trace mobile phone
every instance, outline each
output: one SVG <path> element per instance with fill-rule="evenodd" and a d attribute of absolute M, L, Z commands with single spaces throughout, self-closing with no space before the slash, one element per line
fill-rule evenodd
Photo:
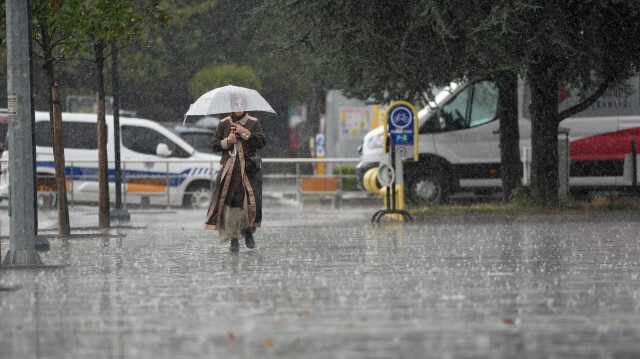
<path fill-rule="evenodd" d="M 239 124 L 241 123 L 237 122 L 232 123 L 235 125 L 241 125 Z M 237 138 L 241 137 L 240 135 L 236 133 L 235 135 Z M 234 127 L 232 129 L 235 133 L 235 127 Z"/>

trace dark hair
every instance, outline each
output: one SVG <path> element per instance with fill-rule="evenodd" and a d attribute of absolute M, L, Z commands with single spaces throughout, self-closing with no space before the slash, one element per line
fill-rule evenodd
<path fill-rule="evenodd" d="M 245 106 L 247 105 L 247 101 L 246 97 L 242 94 L 232 94 L 230 99 L 232 107 L 235 105 L 238 100 L 241 100 L 242 102 Z"/>

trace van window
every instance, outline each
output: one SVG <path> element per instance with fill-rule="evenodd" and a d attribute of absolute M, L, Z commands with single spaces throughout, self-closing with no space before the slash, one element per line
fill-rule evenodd
<path fill-rule="evenodd" d="M 171 157 L 185 158 L 190 157 L 189 153 L 162 134 L 150 128 L 134 126 L 121 126 L 121 132 L 122 144 L 127 148 L 133 151 L 140 153 L 152 155 L 156 155 L 156 149 L 159 143 L 163 143 L 167 145 L 172 152 Z"/>
<path fill-rule="evenodd" d="M 63 122 L 62 126 L 63 130 L 64 148 L 73 149 L 85 149 L 94 150 L 98 148 L 97 131 L 97 123 L 77 122 Z M 36 146 L 53 147 L 53 138 L 51 124 L 49 121 L 37 121 L 35 127 L 35 138 Z"/>
<path fill-rule="evenodd" d="M 444 120 L 444 128 L 448 131 L 466 128 L 468 125 L 467 116 L 469 104 L 469 99 L 471 96 L 473 86 L 469 86 L 455 96 L 450 102 L 443 106 L 441 114 Z"/>
<path fill-rule="evenodd" d="M 490 81 L 482 81 L 469 86 L 456 95 L 452 100 L 442 107 L 439 118 L 441 130 L 449 131 L 475 127 L 497 119 L 498 91 L 494 83 Z"/>
<path fill-rule="evenodd" d="M 489 81 L 484 81 L 475 84 L 474 87 L 472 105 L 471 104 L 469 127 L 473 127 L 478 126 L 496 119 L 497 115 L 498 101 L 498 90 L 494 83 Z"/>

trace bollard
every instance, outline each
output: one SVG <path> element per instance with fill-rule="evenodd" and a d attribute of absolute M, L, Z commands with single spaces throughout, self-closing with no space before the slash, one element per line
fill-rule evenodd
<path fill-rule="evenodd" d="M 405 210 L 404 201 L 404 185 L 396 185 L 395 198 L 395 206 L 387 199 L 387 189 L 391 190 L 390 187 L 379 187 L 377 179 L 378 167 L 370 169 L 366 172 L 363 178 L 363 184 L 366 190 L 374 194 L 383 196 L 384 204 L 384 208 L 390 208 L 394 207 L 399 210 Z M 392 215 L 392 217 L 396 219 L 401 219 L 402 217 L 396 214 Z"/>
<path fill-rule="evenodd" d="M 570 154 L 569 150 L 570 146 L 569 135 L 569 129 L 560 127 L 558 130 L 558 175 L 559 183 L 558 190 L 559 198 L 563 198 L 569 195 L 570 160 Z"/>
<path fill-rule="evenodd" d="M 374 194 L 383 195 L 383 197 L 386 193 L 382 188 L 378 186 L 377 175 L 378 169 L 379 168 L 375 167 L 368 170 L 365 174 L 363 178 L 363 184 L 366 190 Z"/>
<path fill-rule="evenodd" d="M 389 205 L 389 201 L 385 195 L 384 201 L 385 208 L 392 208 L 396 210 L 401 211 L 405 209 L 404 202 L 404 190 L 403 185 L 396 185 L 395 192 L 395 196 L 392 196 L 392 198 L 396 197 L 395 198 L 395 205 Z M 404 217 L 400 214 L 395 213 L 388 215 L 392 218 L 399 221 L 403 221 Z M 386 193 L 386 186 L 385 191 Z"/>
<path fill-rule="evenodd" d="M 393 142 L 391 138 L 391 163 L 383 164 L 391 168 L 388 178 L 381 178 L 381 182 L 388 184 L 387 182 L 392 182 L 390 186 L 383 187 L 378 190 L 377 188 L 378 180 L 377 182 L 379 168 L 369 170 L 365 173 L 364 186 L 368 191 L 385 196 L 385 209 L 377 211 L 372 218 L 372 223 L 378 223 L 383 216 L 388 215 L 399 221 L 409 221 L 413 220 L 412 216 L 404 209 L 404 189 L 402 156 L 395 152 L 395 148 Z M 383 163 L 381 160 L 381 168 Z"/>
<path fill-rule="evenodd" d="M 632 161 L 632 189 L 634 193 L 637 192 L 637 149 L 636 138 L 632 138 L 632 151 L 631 155 Z"/>
<path fill-rule="evenodd" d="M 637 156 L 637 147 L 636 138 L 633 138 L 631 142 L 631 153 L 626 153 L 624 159 L 624 165 L 623 180 L 631 182 L 631 190 L 634 195 L 638 192 L 638 183 L 637 173 L 638 169 Z"/>

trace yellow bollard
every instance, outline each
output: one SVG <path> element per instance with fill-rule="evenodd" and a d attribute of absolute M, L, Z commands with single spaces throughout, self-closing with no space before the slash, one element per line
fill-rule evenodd
<path fill-rule="evenodd" d="M 377 177 L 378 169 L 377 167 L 371 169 L 366 172 L 363 178 L 363 184 L 366 190 L 372 193 L 377 194 L 383 196 L 384 200 L 384 208 L 391 208 L 391 206 L 387 207 L 387 200 L 386 196 L 387 192 L 387 187 L 378 187 Z M 404 210 L 404 185 L 396 185 L 396 195 L 395 210 Z M 399 214 L 389 214 L 388 216 L 392 218 L 401 221 L 405 220 L 403 216 Z"/>
<path fill-rule="evenodd" d="M 396 199 L 395 204 L 396 210 L 404 210 L 404 185 L 396 185 Z M 386 216 L 388 216 L 399 221 L 404 221 L 404 217 L 399 214 L 390 214 Z M 382 189 L 384 197 L 384 202 L 385 208 L 389 208 L 387 206 L 386 187 L 383 187 Z"/>
<path fill-rule="evenodd" d="M 387 192 L 381 192 L 381 188 L 378 187 L 377 178 L 378 168 L 376 167 L 368 170 L 365 174 L 363 178 L 363 184 L 366 190 L 374 194 L 385 195 Z"/>

